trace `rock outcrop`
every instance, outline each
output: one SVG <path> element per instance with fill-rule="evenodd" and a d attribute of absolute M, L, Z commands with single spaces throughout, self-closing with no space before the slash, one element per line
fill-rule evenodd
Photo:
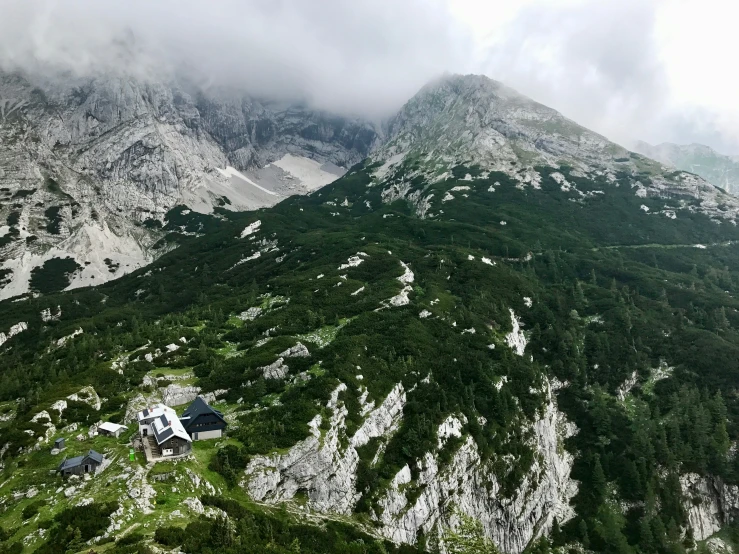
<path fill-rule="evenodd" d="M 739 488 L 735 485 L 728 485 L 718 478 L 714 477 L 703 477 L 693 473 L 682 475 L 680 479 L 684 501 L 684 508 L 688 516 L 688 524 L 692 530 L 694 538 L 699 541 L 705 540 L 739 517 Z"/>
<path fill-rule="evenodd" d="M 176 406 L 191 403 L 200 394 L 201 388 L 196 386 L 184 386 L 176 384 L 170 384 L 167 387 L 160 389 L 163 403 L 168 406 Z"/>
<path fill-rule="evenodd" d="M 563 448 L 562 441 L 577 431 L 558 409 L 553 393 L 549 390 L 548 402 L 542 414 L 530 425 L 535 462 L 515 493 L 505 496 L 490 463 L 482 460 L 474 440 L 467 435 L 449 463 L 441 463 L 437 453 L 428 453 L 417 463 L 420 473 L 412 484 L 422 490 L 411 502 L 406 495 L 407 487 L 413 480 L 408 466 L 401 469 L 378 501 L 382 511 L 372 514 L 378 533 L 397 543 L 414 543 L 420 530 L 428 536 L 449 523 L 454 507 L 481 521 L 486 532 L 504 552 L 518 554 L 534 539 L 549 531 L 555 518 L 562 523 L 575 515 L 569 503 L 577 491 L 577 483 L 569 477 L 574 458 Z M 367 413 L 363 423 L 352 437 L 345 436 L 347 409 L 338 398 L 345 389 L 343 383 L 333 393 L 327 407 L 332 413 L 328 431 L 321 431 L 321 415 L 310 422 L 311 436 L 296 445 L 288 453 L 255 457 L 249 464 L 242 484 L 255 500 L 275 503 L 290 500 L 299 492 L 306 493 L 311 511 L 350 515 L 361 495 L 356 489 L 356 475 L 359 459 L 357 449 L 376 437 L 387 441 L 399 426 L 407 393 L 399 383 L 380 405 Z M 440 442 L 450 436 L 461 436 L 462 423 L 457 424 L 447 420 L 439 431 Z"/>

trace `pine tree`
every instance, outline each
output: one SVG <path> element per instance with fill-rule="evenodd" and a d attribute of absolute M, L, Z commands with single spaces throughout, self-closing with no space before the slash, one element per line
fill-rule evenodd
<path fill-rule="evenodd" d="M 578 532 L 580 541 L 583 547 L 587 550 L 590 546 L 590 542 L 588 526 L 585 519 L 581 519 L 578 525 Z"/>
<path fill-rule="evenodd" d="M 646 554 L 654 552 L 657 550 L 657 543 L 654 537 L 652 530 L 650 519 L 648 516 L 644 516 L 640 519 L 639 526 L 639 547 L 640 551 Z"/>
<path fill-rule="evenodd" d="M 594 508 L 604 503 L 607 497 L 608 491 L 608 484 L 601 464 L 599 454 L 593 455 L 591 479 L 591 496 Z"/>

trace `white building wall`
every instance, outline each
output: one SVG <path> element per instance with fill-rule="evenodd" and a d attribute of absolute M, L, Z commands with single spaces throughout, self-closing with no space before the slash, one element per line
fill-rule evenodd
<path fill-rule="evenodd" d="M 204 440 L 216 438 L 220 438 L 224 435 L 222 430 L 212 430 L 210 431 L 198 431 L 194 432 L 192 436 L 193 440 Z"/>

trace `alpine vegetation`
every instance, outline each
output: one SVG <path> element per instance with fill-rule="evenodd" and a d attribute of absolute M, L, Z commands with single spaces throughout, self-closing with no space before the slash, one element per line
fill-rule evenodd
<path fill-rule="evenodd" d="M 98 81 L 38 91 L 18 76 L 1 78 L 17 100 L 5 106 L 1 212 L 9 230 L 1 239 L 3 300 L 0 308 L 0 552 L 126 552 L 481 553 L 617 552 L 621 554 L 730 551 L 737 545 L 739 400 L 735 393 L 739 366 L 739 199 L 697 177 L 629 151 L 487 77 L 451 75 L 428 84 L 382 127 L 307 111 L 194 95 L 175 85 Z"/>

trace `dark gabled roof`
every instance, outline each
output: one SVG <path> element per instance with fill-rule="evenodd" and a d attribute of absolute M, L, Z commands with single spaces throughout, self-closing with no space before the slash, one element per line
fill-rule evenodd
<path fill-rule="evenodd" d="M 58 468 L 58 471 L 64 471 L 64 470 L 80 466 L 84 457 L 85 456 L 76 456 L 78 457 L 69 458 L 62 461 Z"/>
<path fill-rule="evenodd" d="M 100 464 L 103 462 L 104 456 L 101 454 L 93 450 L 89 450 L 87 454 L 78 456 L 72 458 L 66 459 L 59 465 L 58 470 L 59 472 L 79 466 L 83 464 L 84 460 L 88 458 L 94 462 Z"/>
<path fill-rule="evenodd" d="M 200 396 L 198 396 L 187 409 L 180 418 L 185 429 L 189 427 L 195 419 L 201 415 L 209 414 L 213 414 L 218 418 L 225 423 L 225 420 L 221 412 L 213 408 Z"/>
<path fill-rule="evenodd" d="M 98 463 L 102 463 L 104 458 L 105 457 L 101 454 L 93 450 L 90 450 L 87 454 L 86 458 L 87 457 Z"/>

